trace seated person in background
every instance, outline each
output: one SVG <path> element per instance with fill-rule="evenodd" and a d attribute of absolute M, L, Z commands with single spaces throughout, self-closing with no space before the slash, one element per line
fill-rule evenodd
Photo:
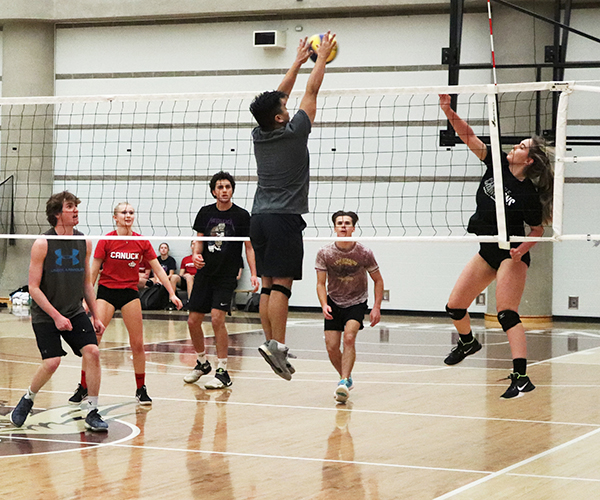
<path fill-rule="evenodd" d="M 187 290 L 188 300 L 191 295 L 194 280 L 197 270 L 193 262 L 193 254 L 190 254 L 182 259 L 179 274 L 173 274 L 169 276 L 172 285 L 174 289 L 178 288 Z M 192 252 L 193 250 L 194 240 L 191 243 Z"/>
<path fill-rule="evenodd" d="M 169 246 L 166 242 L 162 242 L 159 247 L 159 254 L 157 259 L 159 263 L 169 278 L 170 279 L 176 273 L 177 267 L 175 259 L 168 254 L 170 250 Z M 151 271 L 150 278 L 155 284 L 161 282 Z"/>

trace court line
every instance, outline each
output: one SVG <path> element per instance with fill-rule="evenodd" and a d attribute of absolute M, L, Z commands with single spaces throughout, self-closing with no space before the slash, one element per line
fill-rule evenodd
<path fill-rule="evenodd" d="M 248 407 L 259 407 L 332 412 L 343 411 L 353 412 L 365 414 L 386 415 L 417 417 L 442 418 L 468 420 L 537 424 L 574 426 L 587 427 L 594 427 L 600 429 L 600 424 L 576 422 L 546 421 L 521 419 L 460 415 L 392 411 L 388 410 L 346 409 L 337 406 L 329 407 L 321 407 L 294 405 L 263 403 L 240 402 L 232 401 L 217 401 L 213 399 L 200 401 L 203 403 L 219 405 L 226 405 Z M 159 397 L 153 396 L 153 402 L 160 401 L 186 403 L 200 403 L 197 399 Z M 134 399 L 129 395 L 101 393 L 100 396 L 103 400 L 106 398 L 119 398 Z M 51 394 L 70 394 L 72 392 L 52 390 L 44 390 L 39 392 L 45 392 Z M 0 390 L 25 392 L 27 389 L 10 388 L 0 387 Z"/>
<path fill-rule="evenodd" d="M 508 474 L 510 471 L 528 464 L 579 442 L 599 433 L 600 433 L 600 427 L 583 435 L 550 449 L 514 464 L 483 478 L 467 484 L 461 487 L 436 498 L 433 500 L 446 500 L 491 480 L 502 475 Z"/>
<path fill-rule="evenodd" d="M 207 450 L 176 448 L 154 446 L 138 445 L 129 445 L 115 442 L 113 443 L 85 443 L 91 445 L 83 449 L 89 449 L 93 447 L 111 447 L 133 449 L 186 453 L 192 453 L 251 458 L 263 458 L 279 460 L 303 461 L 323 463 L 331 463 L 381 467 L 451 472 L 481 474 L 490 474 L 490 471 L 480 471 L 476 470 L 420 466 L 371 462 L 325 459 L 309 457 L 299 457 L 279 455 L 260 454 Z M 37 438 L 15 437 L 12 439 L 67 443 L 79 445 L 81 441 L 56 440 Z M 33 454 L 25 455 L 11 455 L 10 458 L 27 457 Z"/>
<path fill-rule="evenodd" d="M 597 482 L 600 482 L 600 479 L 592 478 L 569 477 L 559 476 L 554 476 L 538 474 L 509 473 L 508 472 L 507 476 L 525 477 L 532 478 L 551 479 L 571 481 Z"/>

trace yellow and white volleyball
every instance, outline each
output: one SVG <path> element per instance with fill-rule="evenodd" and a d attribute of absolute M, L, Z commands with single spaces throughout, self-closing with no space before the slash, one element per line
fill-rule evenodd
<path fill-rule="evenodd" d="M 310 56 L 311 60 L 316 63 L 317 58 L 317 54 L 316 52 L 321 43 L 322 40 L 325 35 L 323 34 L 317 34 L 312 36 L 308 40 L 308 42 L 313 51 Z M 336 58 L 337 54 L 338 47 L 337 42 L 326 61 L 327 64 L 334 60 Z"/>

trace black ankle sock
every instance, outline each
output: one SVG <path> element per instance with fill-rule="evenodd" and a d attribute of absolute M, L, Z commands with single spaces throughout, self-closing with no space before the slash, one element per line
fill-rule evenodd
<path fill-rule="evenodd" d="M 524 376 L 526 375 L 527 361 L 525 358 L 515 358 L 517 359 L 513 359 L 513 366 L 514 372 L 520 374 L 518 375 Z"/>
<path fill-rule="evenodd" d="M 465 344 L 471 343 L 474 339 L 472 332 L 467 333 L 469 334 L 459 334 L 459 337 L 462 343 Z"/>

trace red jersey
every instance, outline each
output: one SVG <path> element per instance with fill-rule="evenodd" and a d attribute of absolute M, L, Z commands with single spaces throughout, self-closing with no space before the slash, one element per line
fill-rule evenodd
<path fill-rule="evenodd" d="M 185 257 L 182 260 L 180 268 L 184 270 L 185 273 L 189 273 L 191 275 L 196 275 L 197 269 L 194 264 L 193 261 L 193 255 L 189 255 Z"/>
<path fill-rule="evenodd" d="M 139 240 L 127 241 L 129 240 L 100 240 L 94 252 L 94 258 L 98 258 L 103 260 L 103 265 L 99 280 L 99 284 L 111 289 L 125 289 L 129 288 L 138 290 L 139 270 L 141 264 L 144 260 L 149 261 L 157 258 L 155 251 L 149 241 Z M 107 236 L 117 235 L 117 231 L 111 231 Z M 132 236 L 141 236 L 134 232 Z"/>

